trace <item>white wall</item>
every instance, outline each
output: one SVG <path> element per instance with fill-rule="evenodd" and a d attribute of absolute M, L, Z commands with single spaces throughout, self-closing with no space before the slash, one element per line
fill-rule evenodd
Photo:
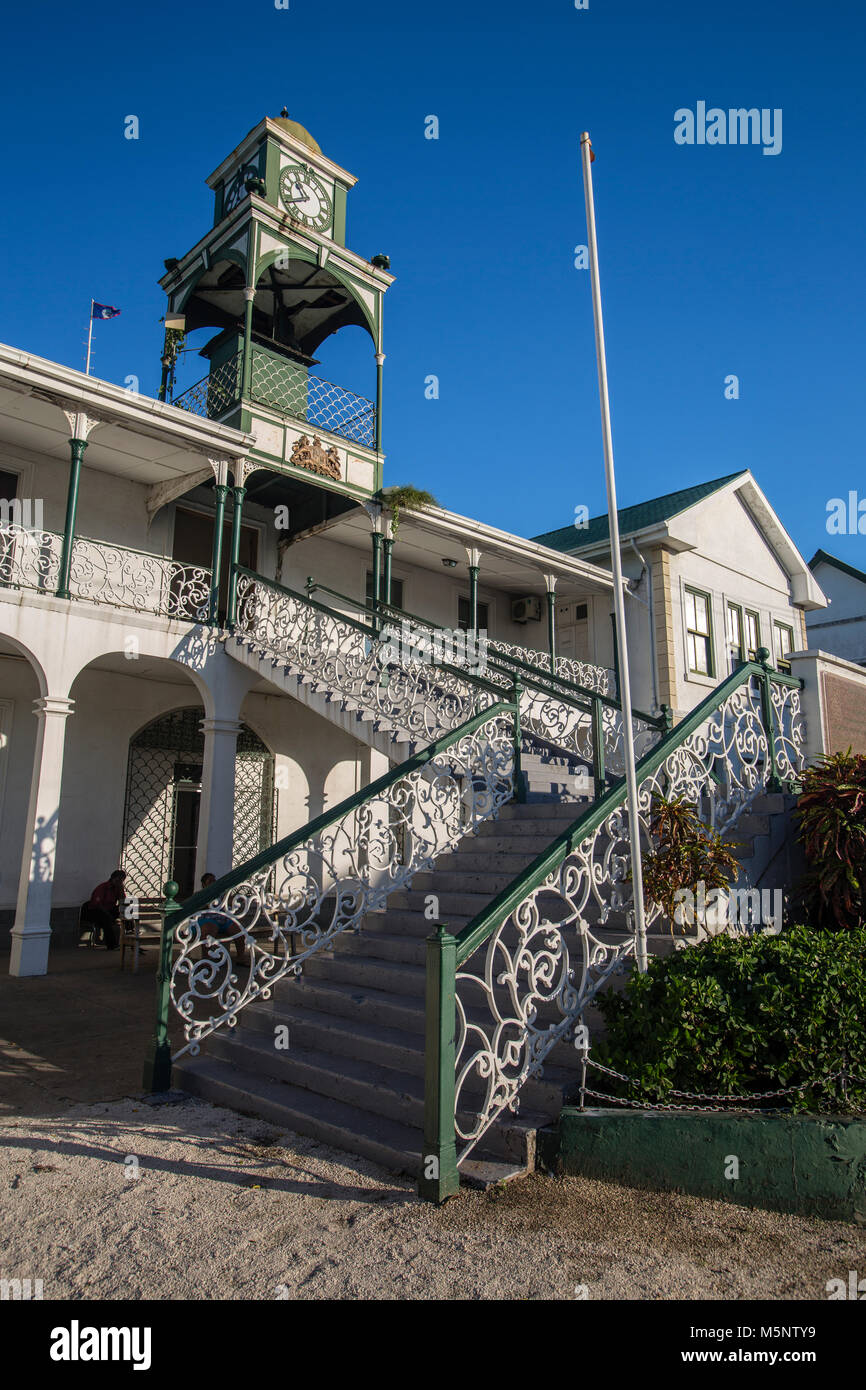
<path fill-rule="evenodd" d="M 815 565 L 815 577 L 829 601 L 829 608 L 807 613 L 806 620 L 810 646 L 817 647 L 855 663 L 866 664 L 866 583 L 825 562 Z"/>

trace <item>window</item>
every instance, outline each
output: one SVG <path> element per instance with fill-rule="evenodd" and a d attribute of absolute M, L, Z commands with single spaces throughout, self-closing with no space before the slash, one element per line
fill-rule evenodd
<path fill-rule="evenodd" d="M 744 652 L 743 613 L 741 607 L 729 601 L 726 605 L 726 631 L 730 672 L 733 673 L 745 661 Z"/>
<path fill-rule="evenodd" d="M 688 669 L 692 674 L 713 675 L 711 618 L 709 595 L 686 588 L 685 593 Z"/>
<path fill-rule="evenodd" d="M 391 584 L 390 602 L 392 606 L 402 609 L 404 605 L 404 581 L 391 576 Z M 373 595 L 373 571 L 366 571 L 366 599 L 368 603 L 372 603 Z M 382 576 L 382 595 L 384 599 L 384 576 Z"/>
<path fill-rule="evenodd" d="M 757 613 L 749 610 L 744 610 L 744 617 L 746 653 L 748 661 L 757 661 L 757 652 L 761 645 L 760 634 L 760 621 Z"/>
<path fill-rule="evenodd" d="M 780 671 L 791 672 L 790 663 L 787 658 L 794 649 L 793 631 L 791 627 L 775 620 L 773 625 L 774 639 L 774 657 L 776 669 Z"/>
<path fill-rule="evenodd" d="M 469 630 L 471 613 L 470 598 L 461 596 L 458 599 L 458 629 L 465 631 Z M 489 628 L 489 604 L 478 601 L 477 606 L 477 630 L 486 632 Z"/>

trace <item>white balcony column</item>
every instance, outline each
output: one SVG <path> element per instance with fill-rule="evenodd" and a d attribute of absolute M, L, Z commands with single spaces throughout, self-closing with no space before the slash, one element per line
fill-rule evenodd
<path fill-rule="evenodd" d="M 34 701 L 37 730 L 15 920 L 12 930 L 10 974 L 14 976 L 32 976 L 46 974 L 51 931 L 50 918 L 55 868 L 66 722 L 74 707 L 74 701 L 66 697 L 46 696 Z"/>
<path fill-rule="evenodd" d="M 197 890 L 203 873 L 212 871 L 218 878 L 232 868 L 234 833 L 235 769 L 238 735 L 242 727 L 238 720 L 223 718 L 205 718 L 200 725 L 204 734 L 204 749 L 201 799 L 195 876 Z"/>

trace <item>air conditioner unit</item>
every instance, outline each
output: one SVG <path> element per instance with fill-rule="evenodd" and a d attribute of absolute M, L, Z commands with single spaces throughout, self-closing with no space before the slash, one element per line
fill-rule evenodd
<path fill-rule="evenodd" d="M 530 621 L 541 621 L 541 598 L 531 595 L 512 600 L 511 609 L 512 620 L 519 624 L 524 624 Z"/>

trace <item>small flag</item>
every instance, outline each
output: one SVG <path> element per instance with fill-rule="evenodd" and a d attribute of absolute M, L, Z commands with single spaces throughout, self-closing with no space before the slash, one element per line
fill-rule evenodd
<path fill-rule="evenodd" d="M 92 319 L 104 320 L 113 318 L 121 314 L 121 310 L 112 306 L 97 303 L 93 300 L 92 305 Z"/>

